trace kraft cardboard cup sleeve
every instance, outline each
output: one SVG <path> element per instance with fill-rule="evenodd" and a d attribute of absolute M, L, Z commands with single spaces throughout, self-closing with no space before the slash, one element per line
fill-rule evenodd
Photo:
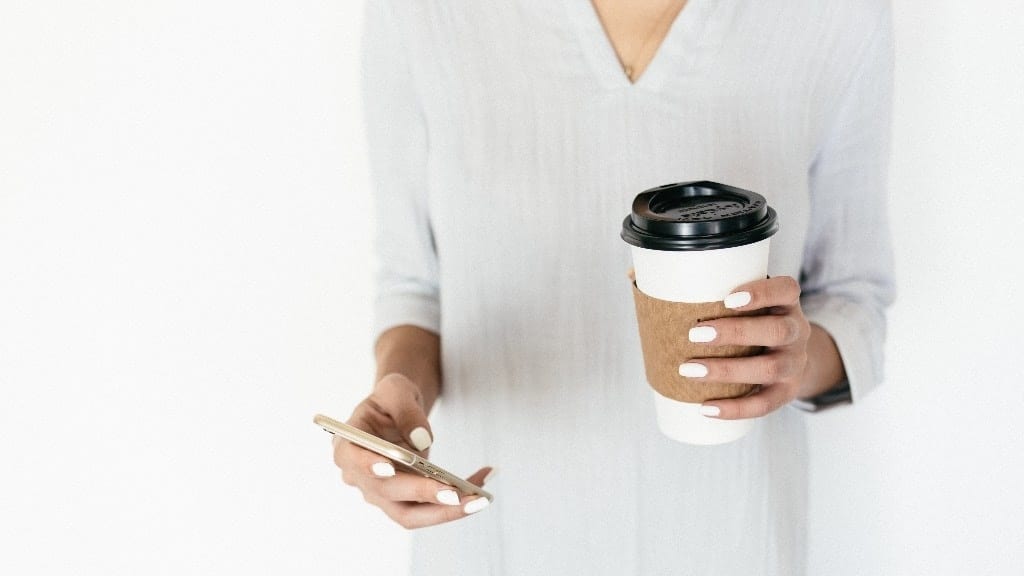
<path fill-rule="evenodd" d="M 691 343 L 688 339 L 689 329 L 701 321 L 739 314 L 724 307 L 722 301 L 738 286 L 767 276 L 770 237 L 778 230 L 778 216 L 761 194 L 716 182 L 698 181 L 663 185 L 637 194 L 630 213 L 624 220 L 620 237 L 630 245 L 635 273 L 634 296 L 646 378 L 653 391 L 659 427 L 664 434 L 678 441 L 693 444 L 721 444 L 741 438 L 755 425 L 755 419 L 723 420 L 705 417 L 698 410 L 706 400 L 741 397 L 757 390 L 757 386 L 746 384 L 716 384 L 678 375 L 678 365 L 692 358 L 751 356 L 762 351 L 756 347 L 728 347 Z"/>

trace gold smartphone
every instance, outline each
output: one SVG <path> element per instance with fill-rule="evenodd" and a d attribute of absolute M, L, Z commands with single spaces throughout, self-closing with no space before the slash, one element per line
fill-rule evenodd
<path fill-rule="evenodd" d="M 314 415 L 313 421 L 324 430 L 371 451 L 388 458 L 410 470 L 453 487 L 466 495 L 476 495 L 484 497 L 490 501 L 494 499 L 490 493 L 475 485 L 451 473 L 410 451 L 367 432 L 321 414 Z"/>

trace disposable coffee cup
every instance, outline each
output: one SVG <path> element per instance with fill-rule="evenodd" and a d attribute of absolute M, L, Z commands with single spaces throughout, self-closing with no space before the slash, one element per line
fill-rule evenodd
<path fill-rule="evenodd" d="M 761 194 L 710 181 L 697 181 L 662 185 L 637 194 L 630 214 L 624 219 L 621 238 L 630 245 L 635 274 L 634 295 L 647 380 L 653 390 L 659 430 L 670 438 L 685 443 L 706 445 L 727 443 L 741 438 L 754 427 L 756 419 L 724 420 L 703 416 L 698 409 L 707 400 L 741 397 L 757 391 L 759 386 L 747 384 L 713 384 L 679 375 L 678 366 L 692 358 L 753 355 L 762 352 L 758 347 L 713 346 L 688 342 L 688 330 L 700 321 L 742 314 L 725 308 L 722 300 L 742 284 L 767 277 L 770 237 L 778 230 L 777 215 Z"/>

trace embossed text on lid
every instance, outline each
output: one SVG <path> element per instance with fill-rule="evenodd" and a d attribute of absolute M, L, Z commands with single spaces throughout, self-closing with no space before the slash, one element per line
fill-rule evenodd
<path fill-rule="evenodd" d="M 726 248 L 748 244 L 768 238 L 778 230 L 777 216 L 764 197 L 754 192 L 710 181 L 695 181 L 662 185 L 640 193 L 634 200 L 631 214 L 624 220 L 621 236 L 629 244 L 654 250 L 705 250 Z"/>

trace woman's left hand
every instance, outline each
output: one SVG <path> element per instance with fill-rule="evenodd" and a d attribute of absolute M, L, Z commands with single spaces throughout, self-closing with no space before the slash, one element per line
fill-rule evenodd
<path fill-rule="evenodd" d="M 691 341 L 719 345 L 765 346 L 764 352 L 756 356 L 736 358 L 695 358 L 680 366 L 680 374 L 709 382 L 760 384 L 762 389 L 749 396 L 735 399 L 711 400 L 704 403 L 700 412 L 708 416 L 724 419 L 752 418 L 765 415 L 787 404 L 800 394 L 808 367 L 808 344 L 812 330 L 801 309 L 799 283 L 788 275 L 747 283 L 737 288 L 725 301 L 725 307 L 743 311 L 761 310 L 763 315 L 722 318 L 699 323 L 689 334 Z"/>

